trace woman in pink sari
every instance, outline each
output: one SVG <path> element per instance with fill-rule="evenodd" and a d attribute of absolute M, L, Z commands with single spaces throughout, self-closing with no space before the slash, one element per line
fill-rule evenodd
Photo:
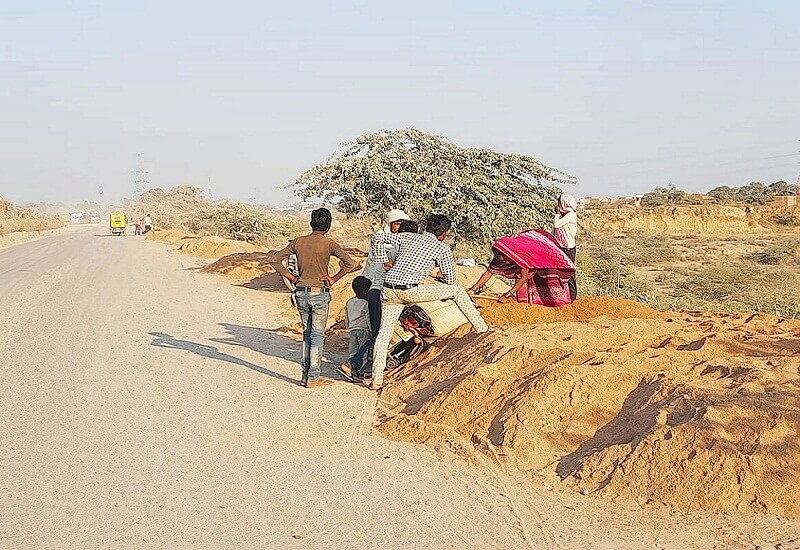
<path fill-rule="evenodd" d="M 493 274 L 517 281 L 498 301 L 505 302 L 515 297 L 517 302 L 557 307 L 572 302 L 571 296 L 567 285 L 575 270 L 574 264 L 563 251 L 550 233 L 538 229 L 499 239 L 492 246 L 493 258 L 486 271 L 469 290 L 478 295 Z"/>

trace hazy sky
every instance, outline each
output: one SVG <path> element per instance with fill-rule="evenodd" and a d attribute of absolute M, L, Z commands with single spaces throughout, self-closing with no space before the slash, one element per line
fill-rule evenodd
<path fill-rule="evenodd" d="M 781 179 L 796 181 L 800 167 L 800 1 L 548 1 L 280 2 L 87 2 L 5 0 L 0 4 L 0 194 L 14 201 L 95 199 L 102 184 L 106 203 L 132 194 L 137 152 L 141 153 L 154 187 L 194 184 L 207 188 L 210 175 L 213 196 L 273 203 L 287 202 L 290 192 L 279 188 L 332 153 L 340 142 L 377 129 L 413 127 L 450 137 L 456 144 L 529 154 L 579 177 L 575 195 L 632 195 L 669 182 L 690 190 Z"/>

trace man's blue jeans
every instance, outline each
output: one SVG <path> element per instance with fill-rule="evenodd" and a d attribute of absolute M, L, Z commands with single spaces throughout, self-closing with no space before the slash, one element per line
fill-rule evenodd
<path fill-rule="evenodd" d="M 300 318 L 304 329 L 303 338 L 302 363 L 302 378 L 308 381 L 317 379 L 320 375 L 320 365 L 331 297 L 329 292 L 318 292 L 296 291 L 295 296 Z"/>

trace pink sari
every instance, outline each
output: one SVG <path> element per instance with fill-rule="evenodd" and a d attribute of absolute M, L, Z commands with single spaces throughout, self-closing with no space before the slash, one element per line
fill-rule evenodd
<path fill-rule="evenodd" d="M 518 279 L 521 274 L 521 268 L 526 268 L 530 271 L 528 281 L 517 292 L 517 302 L 535 304 L 553 307 L 561 306 L 570 303 L 571 299 L 567 284 L 575 271 L 575 266 L 559 246 L 551 234 L 543 230 L 537 229 L 499 239 L 494 243 L 492 248 L 502 253 L 510 262 L 503 262 L 495 257 L 489 266 L 490 272 L 509 278 Z"/>

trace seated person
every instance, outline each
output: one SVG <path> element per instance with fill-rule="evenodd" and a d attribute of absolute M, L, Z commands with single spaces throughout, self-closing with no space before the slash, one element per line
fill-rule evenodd
<path fill-rule="evenodd" d="M 503 302 L 512 301 L 549 306 L 562 306 L 572 301 L 567 283 L 576 270 L 574 264 L 548 232 L 541 230 L 533 230 L 516 235 L 500 238 L 492 246 L 492 259 L 486 271 L 469 290 L 472 294 L 479 294 L 493 274 L 515 281 L 511 289 L 500 297 L 498 301 Z"/>

